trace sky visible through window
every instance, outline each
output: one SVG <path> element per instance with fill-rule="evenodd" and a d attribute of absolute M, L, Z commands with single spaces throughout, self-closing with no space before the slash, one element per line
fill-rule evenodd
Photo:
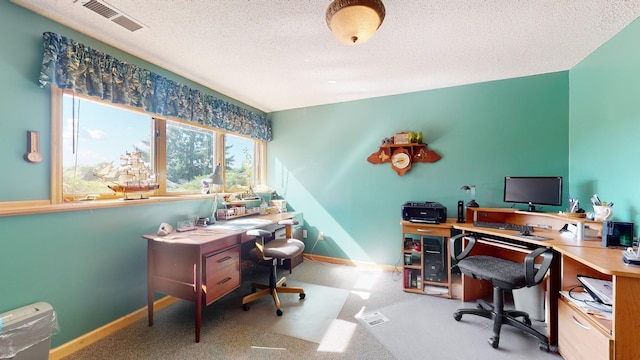
<path fill-rule="evenodd" d="M 78 135 L 77 148 L 77 164 L 91 166 L 113 161 L 117 163 L 121 154 L 133 151 L 137 148 L 149 152 L 149 147 L 153 121 L 150 115 L 125 110 L 97 102 L 81 100 L 78 108 L 78 98 L 76 98 L 76 109 L 75 116 Z M 72 105 L 73 96 L 65 94 L 63 98 L 63 166 L 67 168 L 75 165 L 76 157 L 72 150 L 73 144 L 73 121 L 74 117 Z M 239 167 L 245 159 L 243 149 L 248 148 L 252 150 L 252 141 L 241 137 L 233 136 L 226 136 L 227 145 L 234 145 L 229 148 L 229 155 L 233 155 L 235 160 L 234 167 Z"/>
<path fill-rule="evenodd" d="M 149 151 L 152 121 L 151 116 L 135 112 L 123 110 L 110 106 L 89 101 L 80 101 L 80 107 L 76 99 L 76 131 L 78 131 L 77 152 L 77 165 L 95 165 L 106 162 L 119 161 L 119 157 L 126 152 L 134 151 L 136 147 L 144 151 Z M 72 96 L 65 95 L 63 103 L 63 167 L 74 166 L 76 156 L 72 152 L 73 140 L 73 123 Z"/>

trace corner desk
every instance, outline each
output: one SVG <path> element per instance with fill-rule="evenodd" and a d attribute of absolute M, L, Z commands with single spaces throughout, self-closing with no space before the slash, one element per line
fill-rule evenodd
<path fill-rule="evenodd" d="M 549 344 L 557 347 L 564 359 L 640 359 L 640 322 L 637 318 L 640 314 L 640 266 L 626 265 L 622 260 L 622 248 L 602 248 L 600 238 L 579 240 L 569 237 L 561 236 L 559 231 L 566 223 L 585 225 L 599 232 L 602 227 L 601 223 L 549 213 L 530 212 L 511 209 L 485 208 L 467 208 L 467 223 L 446 222 L 451 228 L 466 233 L 475 233 L 480 237 L 473 250 L 473 254 L 487 254 L 521 261 L 529 250 L 521 247 L 524 243 L 528 248 L 541 246 L 553 249 L 555 256 L 545 284 L 547 305 L 546 313 Z M 610 319 L 604 319 L 575 305 L 564 296 L 568 290 L 580 285 L 577 279 L 578 274 L 612 281 L 614 302 Z M 491 287 L 478 280 L 462 276 L 461 301 L 471 301 L 490 294 Z M 522 237 L 519 232 L 473 226 L 473 220 L 535 226 L 533 235 L 548 239 L 539 240 Z M 446 224 L 440 224 L 439 229 Z"/>
<path fill-rule="evenodd" d="M 243 218 L 241 222 L 221 221 L 213 225 L 184 232 L 173 232 L 165 236 L 154 234 L 148 234 L 141 236 L 147 240 L 147 274 L 148 320 L 149 326 L 153 326 L 154 296 L 156 292 L 195 302 L 195 341 L 200 342 L 200 334 L 203 302 L 206 307 L 241 286 L 241 261 L 242 245 L 254 239 L 244 233 L 251 228 L 261 228 L 274 232 L 284 226 L 276 224 L 281 220 L 294 218 L 302 214 L 291 212 L 268 215 L 257 215 Z"/>

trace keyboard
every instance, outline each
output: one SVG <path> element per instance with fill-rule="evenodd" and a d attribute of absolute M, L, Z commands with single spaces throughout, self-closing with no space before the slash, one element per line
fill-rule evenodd
<path fill-rule="evenodd" d="M 533 233 L 534 231 L 533 227 L 531 226 L 506 223 L 488 222 L 477 221 L 472 224 L 477 227 L 481 227 L 488 228 L 504 230 L 510 230 L 517 231 L 522 233 L 524 232 Z"/>

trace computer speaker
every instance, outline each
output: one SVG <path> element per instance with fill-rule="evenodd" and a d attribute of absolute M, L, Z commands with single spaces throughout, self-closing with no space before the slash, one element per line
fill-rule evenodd
<path fill-rule="evenodd" d="M 457 222 L 459 223 L 463 223 L 465 222 L 464 217 L 464 208 L 463 201 L 459 200 L 457 205 L 458 215 Z"/>

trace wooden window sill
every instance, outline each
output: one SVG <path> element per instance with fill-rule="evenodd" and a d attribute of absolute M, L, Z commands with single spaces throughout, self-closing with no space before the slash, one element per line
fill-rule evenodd
<path fill-rule="evenodd" d="M 213 195 L 207 195 L 195 194 L 193 195 L 169 196 L 151 196 L 147 199 L 126 200 L 118 199 L 87 201 L 70 202 L 58 204 L 53 204 L 48 200 L 40 200 L 9 202 L 0 202 L 0 217 L 62 212 L 71 211 L 85 210 L 131 206 L 144 205 L 156 203 L 184 201 L 213 199 Z"/>

